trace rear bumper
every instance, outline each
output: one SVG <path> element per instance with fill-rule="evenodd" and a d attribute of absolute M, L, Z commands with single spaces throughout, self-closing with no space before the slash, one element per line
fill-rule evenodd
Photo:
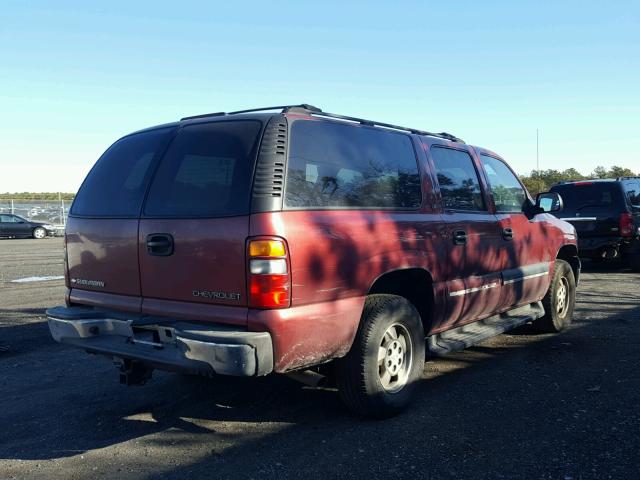
<path fill-rule="evenodd" d="M 596 236 L 592 237 L 579 237 L 578 242 L 579 255 L 582 257 L 591 258 L 599 257 L 600 258 L 607 258 L 611 257 L 610 252 L 618 252 L 615 256 L 626 254 L 637 249 L 640 244 L 638 237 L 631 237 L 631 238 L 615 236 Z"/>
<path fill-rule="evenodd" d="M 81 348 L 89 352 L 138 361 L 158 369 L 210 375 L 219 374 L 241 376 L 256 376 L 265 375 L 273 371 L 273 349 L 271 335 L 267 332 L 250 332 L 237 328 L 201 323 L 192 323 L 159 317 L 144 317 L 84 307 L 55 307 L 47 311 L 49 327 L 54 340 Z"/>

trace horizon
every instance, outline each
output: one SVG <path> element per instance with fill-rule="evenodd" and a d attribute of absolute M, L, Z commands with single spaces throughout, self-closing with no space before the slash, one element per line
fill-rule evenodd
<path fill-rule="evenodd" d="M 640 5 L 631 1 L 605 11 L 596 2 L 568 2 L 543 8 L 536 3 L 494 2 L 459 6 L 413 2 L 372 7 L 369 3 L 344 4 L 330 0 L 318 6 L 290 3 L 280 9 L 258 2 L 238 8 L 201 2 L 184 2 L 178 7 L 168 2 L 96 5 L 70 1 L 48 6 L 11 1 L 2 6 L 0 100 L 3 106 L 0 145 L 0 192 L 55 191 L 74 193 L 97 158 L 112 142 L 132 131 L 200 113 L 285 104 L 309 103 L 328 111 L 433 131 L 446 131 L 502 155 L 521 177 L 536 169 L 536 129 L 540 136 L 540 170 L 574 168 L 587 176 L 598 166 L 640 170 L 640 141 L 635 128 L 640 107 L 640 65 L 632 60 L 640 57 Z"/>

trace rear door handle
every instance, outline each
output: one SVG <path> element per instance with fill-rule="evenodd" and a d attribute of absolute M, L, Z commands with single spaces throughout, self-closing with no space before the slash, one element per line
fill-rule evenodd
<path fill-rule="evenodd" d="M 147 245 L 147 251 L 149 255 L 158 256 L 169 256 L 173 254 L 174 248 L 174 242 L 173 237 L 169 234 L 161 233 L 156 234 L 151 234 L 147 236 L 146 247 Z"/>
<path fill-rule="evenodd" d="M 453 243 L 457 245 L 462 245 L 466 244 L 467 240 L 467 236 L 466 231 L 462 230 L 457 230 L 453 232 Z"/>
<path fill-rule="evenodd" d="M 508 228 L 508 227 L 502 229 L 502 235 L 503 239 L 508 240 L 512 240 L 514 235 L 513 232 L 512 228 Z"/>

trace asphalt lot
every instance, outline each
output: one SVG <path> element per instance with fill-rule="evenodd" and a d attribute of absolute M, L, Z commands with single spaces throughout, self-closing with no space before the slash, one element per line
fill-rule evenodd
<path fill-rule="evenodd" d="M 640 468 L 640 275 L 605 267 L 586 267 L 580 287 L 574 327 L 560 335 L 535 335 L 525 327 L 509 335 L 502 335 L 472 349 L 427 363 L 416 403 L 407 413 L 387 421 L 370 421 L 351 416 L 342 406 L 335 391 L 306 388 L 285 377 L 208 379 L 156 372 L 151 382 L 143 387 L 120 387 L 115 369 L 109 360 L 56 344 L 49 336 L 43 309 L 62 302 L 63 280 L 22 283 L 11 282 L 24 277 L 62 275 L 62 239 L 0 241 L 0 343 L 11 349 L 0 353 L 0 479 L 11 478 L 333 478 L 421 477 L 435 479 L 580 479 L 639 478 Z"/>

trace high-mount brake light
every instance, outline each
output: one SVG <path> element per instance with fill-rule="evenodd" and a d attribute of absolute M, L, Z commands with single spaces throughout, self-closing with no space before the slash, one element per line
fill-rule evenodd
<path fill-rule="evenodd" d="M 253 308 L 286 308 L 290 306 L 290 300 L 291 280 L 288 263 L 288 252 L 284 241 L 276 239 L 249 239 L 248 246 L 249 306 Z"/>
<path fill-rule="evenodd" d="M 621 237 L 629 237 L 633 236 L 634 216 L 630 213 L 621 213 L 619 220 L 619 229 Z"/>

